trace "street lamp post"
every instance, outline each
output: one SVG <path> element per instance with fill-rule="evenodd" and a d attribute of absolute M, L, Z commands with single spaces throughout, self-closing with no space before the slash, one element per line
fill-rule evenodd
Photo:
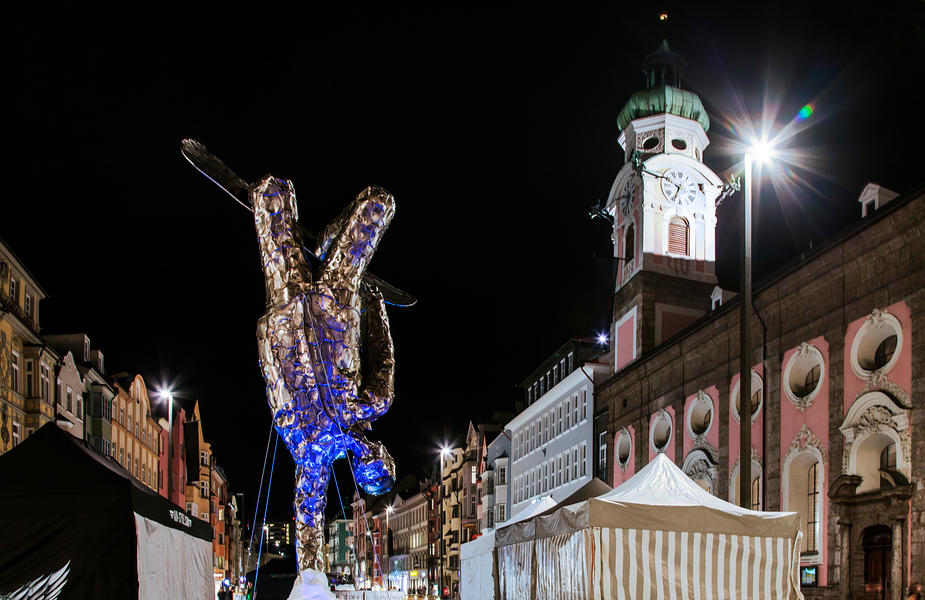
<path fill-rule="evenodd" d="M 390 535 L 389 517 L 393 510 L 391 505 L 386 507 L 386 531 L 385 551 L 387 564 L 386 591 L 391 589 L 390 577 L 391 569 L 391 558 Z"/>
<path fill-rule="evenodd" d="M 174 502 L 173 491 L 173 476 L 172 472 L 173 452 L 173 437 L 172 418 L 173 396 L 170 390 L 160 392 L 162 398 L 166 396 L 168 400 L 168 450 L 167 454 L 168 458 L 168 497 L 171 502 Z"/>
<path fill-rule="evenodd" d="M 743 210 L 743 225 L 741 275 L 740 332 L 740 386 L 739 405 L 740 427 L 740 468 L 739 479 L 740 507 L 751 509 L 751 417 L 752 413 L 751 398 L 751 315 L 752 281 L 751 271 L 752 261 L 752 224 L 751 220 L 752 200 L 752 165 L 753 157 L 751 153 L 745 153 L 745 188 Z"/>
<path fill-rule="evenodd" d="M 444 495 L 444 457 L 450 451 L 446 448 L 441 448 L 440 455 L 440 498 L 438 507 L 438 513 L 440 521 L 439 534 L 440 564 L 438 589 L 438 593 L 442 598 L 442 592 L 444 585 L 444 535 L 443 531 L 444 521 L 444 513 L 443 509 Z"/>

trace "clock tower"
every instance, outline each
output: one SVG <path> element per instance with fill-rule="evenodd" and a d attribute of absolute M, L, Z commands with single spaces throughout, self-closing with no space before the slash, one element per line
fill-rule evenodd
<path fill-rule="evenodd" d="M 648 89 L 633 94 L 618 116 L 619 141 L 625 152 L 624 163 L 611 188 L 605 209 L 614 219 L 613 241 L 617 267 L 613 323 L 611 339 L 615 371 L 664 342 L 711 310 L 711 298 L 716 287 L 715 268 L 715 202 L 722 189 L 722 180 L 701 161 L 708 143 L 709 119 L 698 95 L 680 88 L 680 77 L 686 62 L 663 42 L 656 52 L 645 57 L 643 64 Z"/>

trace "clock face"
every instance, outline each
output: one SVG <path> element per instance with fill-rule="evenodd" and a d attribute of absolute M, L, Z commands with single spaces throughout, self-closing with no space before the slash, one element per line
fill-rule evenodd
<path fill-rule="evenodd" d="M 673 203 L 684 206 L 691 204 L 697 196 L 698 189 L 692 178 L 683 171 L 676 169 L 669 169 L 662 175 L 661 182 L 661 186 L 663 193 L 668 200 Z"/>
<path fill-rule="evenodd" d="M 628 215 L 634 203 L 635 197 L 635 178 L 631 178 L 626 183 L 621 193 L 619 200 L 619 204 L 621 212 L 624 216 Z"/>

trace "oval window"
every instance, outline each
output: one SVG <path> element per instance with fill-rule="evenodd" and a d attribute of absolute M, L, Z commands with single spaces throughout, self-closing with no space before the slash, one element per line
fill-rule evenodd
<path fill-rule="evenodd" d="M 653 150 L 659 145 L 660 141 L 658 137 L 653 136 L 646 139 L 643 143 L 643 149 L 649 151 Z"/>
<path fill-rule="evenodd" d="M 684 140 L 677 138 L 671 140 L 671 144 L 674 148 L 678 150 L 682 150 L 682 151 L 687 149 L 687 144 Z"/>

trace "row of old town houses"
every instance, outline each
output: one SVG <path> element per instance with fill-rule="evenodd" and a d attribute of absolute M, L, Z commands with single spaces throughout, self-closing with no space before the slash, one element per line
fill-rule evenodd
<path fill-rule="evenodd" d="M 212 528 L 213 573 L 217 586 L 225 580 L 238 582 L 245 569 L 240 520 L 237 516 L 240 497 L 235 494 L 208 441 L 204 439 L 199 402 L 172 398 L 173 416 L 169 420 L 167 405 L 140 375 L 107 373 L 103 352 L 93 348 L 86 334 L 43 335 L 40 328 L 41 302 L 47 293 L 6 243 L 0 240 L 0 426 L 0 454 L 6 453 L 42 427 L 52 422 L 116 463 L 139 482 L 180 507 L 190 516 L 208 522 Z"/>

